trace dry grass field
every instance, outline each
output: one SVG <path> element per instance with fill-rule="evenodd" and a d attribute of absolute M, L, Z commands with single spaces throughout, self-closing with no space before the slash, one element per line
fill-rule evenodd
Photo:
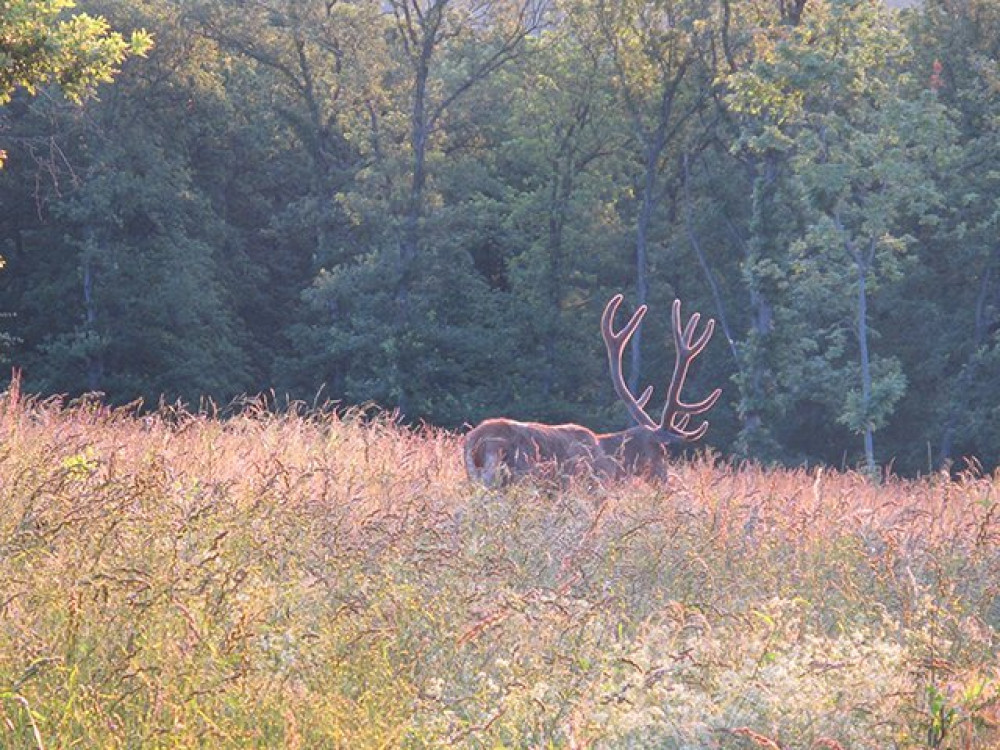
<path fill-rule="evenodd" d="M 25 748 L 1000 748 L 1000 517 L 1000 478 L 973 476 L 873 483 L 853 474 L 732 467 L 708 458 L 677 464 L 668 484 L 629 482 L 484 490 L 469 484 L 462 473 L 457 436 L 432 430 L 414 432 L 359 413 L 281 415 L 253 406 L 226 420 L 171 409 L 143 417 L 94 405 L 32 401 L 13 392 L 0 396 L 0 748 Z"/>

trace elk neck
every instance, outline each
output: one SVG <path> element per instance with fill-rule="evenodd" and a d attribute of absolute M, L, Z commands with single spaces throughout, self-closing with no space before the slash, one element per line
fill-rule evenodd
<path fill-rule="evenodd" d="M 676 436 L 665 430 L 657 430 L 637 425 L 624 430 L 596 435 L 600 448 L 608 455 L 620 454 L 628 446 L 634 449 L 649 446 L 662 446 L 674 444 L 680 441 Z"/>

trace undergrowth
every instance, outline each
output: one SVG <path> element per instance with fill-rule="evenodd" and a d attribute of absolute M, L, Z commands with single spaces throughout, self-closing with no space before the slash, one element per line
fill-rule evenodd
<path fill-rule="evenodd" d="M 441 431 L 402 429 L 385 417 L 353 412 L 276 413 L 254 404 L 228 419 L 173 409 L 146 416 L 84 402 L 71 406 L 22 398 L 15 391 L 0 396 L 0 746 L 7 748 L 297 748 L 449 747 L 756 748 L 990 748 L 1000 746 L 1000 663 L 996 654 L 1000 609 L 1000 478 L 972 475 L 874 484 L 858 474 L 729 467 L 707 457 L 674 465 L 669 482 L 530 484 L 495 492 L 471 485 L 462 474 L 459 437 Z"/>

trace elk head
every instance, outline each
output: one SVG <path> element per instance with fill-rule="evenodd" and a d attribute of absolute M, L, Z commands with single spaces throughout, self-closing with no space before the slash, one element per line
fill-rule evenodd
<path fill-rule="evenodd" d="M 707 345 L 714 331 L 715 320 L 709 320 L 700 335 L 694 338 L 701 316 L 696 312 L 682 327 L 680 300 L 673 301 L 672 326 L 676 354 L 673 374 L 667 390 L 665 404 L 657 421 L 644 410 L 654 391 L 650 385 L 637 398 L 628 388 L 623 375 L 623 352 L 648 311 L 645 305 L 639 307 L 622 329 L 615 331 L 614 320 L 624 297 L 619 293 L 608 302 L 602 315 L 601 330 L 606 347 L 610 374 L 616 393 L 625 405 L 636 426 L 602 435 L 576 424 L 552 425 L 517 421 L 503 418 L 486 420 L 467 434 L 464 447 L 465 464 L 470 479 L 490 485 L 500 484 L 524 475 L 548 472 L 580 474 L 588 473 L 601 477 L 615 477 L 636 472 L 665 477 L 666 450 L 668 445 L 695 441 L 704 436 L 709 426 L 707 421 L 691 428 L 691 418 L 710 410 L 720 398 L 721 389 L 716 389 L 707 397 L 695 403 L 685 403 L 680 396 L 691 363 Z"/>

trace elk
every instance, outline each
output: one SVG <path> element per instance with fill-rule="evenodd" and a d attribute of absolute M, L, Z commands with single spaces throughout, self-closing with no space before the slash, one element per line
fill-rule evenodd
<path fill-rule="evenodd" d="M 615 478 L 636 473 L 664 478 L 668 446 L 695 441 L 703 437 L 710 425 L 706 420 L 693 429 L 689 425 L 692 417 L 706 412 L 714 406 L 723 391 L 717 388 L 707 397 L 695 403 L 686 403 L 679 397 L 691 363 L 707 345 L 714 331 L 715 320 L 709 319 L 700 336 L 694 339 L 701 315 L 695 312 L 685 326 L 681 327 L 681 302 L 675 299 L 672 309 L 672 326 L 676 357 L 665 405 L 657 422 L 644 410 L 654 390 L 649 385 L 638 398 L 629 389 L 623 375 L 623 352 L 647 312 L 647 305 L 640 306 L 625 326 L 616 331 L 613 323 L 624 297 L 619 294 L 610 299 L 602 313 L 601 330 L 605 344 L 611 378 L 617 395 L 625 405 L 635 425 L 622 431 L 598 434 L 583 426 L 575 424 L 552 425 L 501 418 L 487 419 L 467 433 L 464 443 L 464 460 L 469 479 L 490 486 L 497 486 L 527 475 L 551 472 L 558 474 L 591 474 L 600 478 Z"/>

